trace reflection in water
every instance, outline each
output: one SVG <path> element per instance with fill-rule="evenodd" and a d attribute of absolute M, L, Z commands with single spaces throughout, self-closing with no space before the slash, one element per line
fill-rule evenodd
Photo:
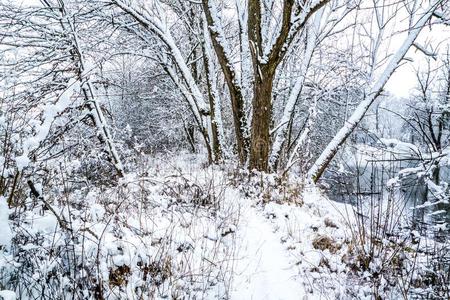
<path fill-rule="evenodd" d="M 384 241 L 391 241 L 390 245 L 401 253 L 415 253 L 415 258 L 419 257 L 422 264 L 419 271 L 421 280 L 415 281 L 411 279 L 410 286 L 416 286 L 417 290 L 412 289 L 407 291 L 409 299 L 443 299 L 441 295 L 449 295 L 450 268 L 450 206 L 447 199 L 436 197 L 435 192 L 428 188 L 423 176 L 416 172 L 405 172 L 403 176 L 399 176 L 399 172 L 408 168 L 412 170 L 421 162 L 417 160 L 405 160 L 385 159 L 384 154 L 379 157 L 374 157 L 365 158 L 338 170 L 329 169 L 325 177 L 324 183 L 330 199 L 341 202 L 352 204 L 356 221 L 355 228 L 358 242 L 362 240 L 363 251 L 374 248 L 383 251 Z M 449 167 L 441 167 L 439 174 L 440 183 L 449 182 Z M 402 265 L 402 271 L 408 273 L 416 267 L 415 262 L 410 269 Z M 397 176 L 399 180 L 392 181 Z M 388 267 L 395 268 L 395 264 Z"/>
<path fill-rule="evenodd" d="M 394 187 L 389 187 L 392 178 L 396 178 L 401 170 L 416 168 L 421 161 L 413 160 L 378 159 L 374 158 L 362 160 L 350 166 L 350 171 L 344 173 L 329 171 L 325 178 L 329 198 L 335 201 L 356 205 L 360 203 L 368 205 L 374 201 L 381 206 L 386 206 L 390 197 L 394 197 L 402 216 L 406 221 L 406 226 L 423 234 L 433 233 L 434 237 L 440 240 L 449 239 L 450 229 L 450 215 L 450 203 L 437 198 L 433 192 L 428 188 L 423 178 L 414 173 L 402 176 Z M 446 166 L 439 169 L 439 183 L 448 183 L 450 178 L 450 168 Z"/>

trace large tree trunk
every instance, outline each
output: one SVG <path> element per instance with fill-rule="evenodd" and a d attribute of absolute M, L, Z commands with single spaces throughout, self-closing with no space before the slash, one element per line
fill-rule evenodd
<path fill-rule="evenodd" d="M 270 147 L 270 129 L 272 117 L 272 91 L 274 76 L 270 73 L 261 68 L 262 79 L 259 74 L 255 74 L 254 95 L 252 103 L 253 105 L 253 111 L 251 135 L 251 142 L 250 161 L 249 168 L 258 170 L 259 171 L 268 171 L 268 162 Z"/>
<path fill-rule="evenodd" d="M 270 144 L 270 130 L 272 115 L 272 89 L 274 77 L 277 67 L 283 59 L 291 43 L 304 26 L 309 18 L 330 0 L 319 0 L 301 7 L 293 0 L 282 0 L 282 17 L 279 34 L 273 39 L 273 44 L 269 52 L 265 54 L 261 29 L 266 23 L 261 17 L 264 10 L 264 19 L 268 17 L 267 12 L 273 10 L 262 7 L 266 3 L 259 0 L 247 0 L 247 27 L 248 43 L 252 60 L 254 85 L 253 90 L 253 107 L 249 169 L 256 169 L 260 171 L 268 171 L 268 163 Z M 239 85 L 230 55 L 231 51 L 218 16 L 218 10 L 215 0 L 202 0 L 204 10 L 214 48 L 216 53 L 229 89 L 237 139 L 237 144 L 242 162 L 245 157 L 247 139 L 244 133 L 246 126 L 246 121 L 243 108 L 244 104 L 241 86 Z"/>

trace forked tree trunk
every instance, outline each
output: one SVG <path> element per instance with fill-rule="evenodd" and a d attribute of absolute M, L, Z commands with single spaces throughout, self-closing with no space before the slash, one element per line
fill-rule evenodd
<path fill-rule="evenodd" d="M 318 0 L 301 7 L 293 0 L 282 0 L 282 17 L 279 34 L 274 38 L 270 52 L 265 54 L 261 27 L 267 24 L 262 17 L 263 10 L 265 19 L 270 8 L 264 8 L 265 2 L 260 0 L 247 0 L 247 30 L 253 69 L 253 89 L 254 93 L 252 102 L 253 108 L 250 148 L 249 170 L 255 169 L 259 171 L 268 171 L 270 144 L 270 129 L 272 118 L 272 90 L 275 73 L 295 37 L 301 30 L 312 15 L 330 0 Z M 247 140 L 245 135 L 246 121 L 243 109 L 244 105 L 242 90 L 238 82 L 231 57 L 231 49 L 228 45 L 218 14 L 216 0 L 202 0 L 207 22 L 213 45 L 223 72 L 230 94 L 240 159 L 241 163 L 245 157 Z"/>

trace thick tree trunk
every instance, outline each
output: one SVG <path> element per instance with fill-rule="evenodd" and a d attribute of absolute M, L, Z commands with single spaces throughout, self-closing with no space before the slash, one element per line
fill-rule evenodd
<path fill-rule="evenodd" d="M 261 171 L 268 171 L 270 143 L 270 130 L 272 115 L 272 91 L 274 76 L 277 68 L 283 59 L 293 40 L 313 14 L 329 0 L 319 0 L 303 7 L 298 6 L 294 0 L 283 0 L 280 30 L 269 52 L 265 52 L 263 42 L 262 27 L 266 27 L 267 11 L 274 11 L 270 8 L 262 9 L 266 2 L 259 0 L 247 0 L 247 31 L 249 48 L 252 60 L 254 84 L 252 124 L 251 132 L 249 169 L 255 169 Z M 230 56 L 231 50 L 227 44 L 227 40 L 220 23 L 215 0 L 202 0 L 202 2 L 214 48 L 221 66 L 230 92 L 238 146 L 241 162 L 245 156 L 246 144 L 247 139 L 244 135 L 245 125 L 245 117 L 243 109 L 243 100 L 242 91 L 236 76 Z"/>
<path fill-rule="evenodd" d="M 249 168 L 258 170 L 259 171 L 268 171 L 268 162 L 270 147 L 270 128 L 272 116 L 272 91 L 274 75 L 270 72 L 264 72 L 264 68 L 261 68 L 261 77 L 257 69 L 258 74 L 255 76 L 253 104 L 253 111 L 251 135 L 251 142 L 250 161 Z"/>

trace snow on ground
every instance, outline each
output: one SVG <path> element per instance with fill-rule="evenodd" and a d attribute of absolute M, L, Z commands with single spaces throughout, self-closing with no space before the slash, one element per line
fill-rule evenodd
<path fill-rule="evenodd" d="M 0 290 L 0 297 L 1 297 L 5 300 L 14 300 L 16 299 L 16 295 L 15 292 L 8 290 Z"/>
<path fill-rule="evenodd" d="M 305 294 L 299 275 L 299 271 L 286 250 L 281 243 L 281 239 L 269 222 L 263 217 L 249 199 L 239 199 L 241 205 L 241 217 L 240 228 L 237 232 L 237 244 L 236 263 L 234 267 L 234 276 L 232 283 L 231 299 L 240 300 L 238 299 L 279 300 L 302 299 Z"/>
<path fill-rule="evenodd" d="M 227 166 L 204 166 L 195 155 L 185 155 L 174 161 L 150 158 L 139 163 L 139 171 L 128 175 L 115 186 L 101 191 L 95 188 L 73 190 L 69 197 L 70 208 L 57 198 L 46 197 L 55 211 L 43 210 L 39 205 L 21 212 L 20 227 L 11 222 L 11 232 L 1 241 L 5 247 L 14 235 L 11 254 L 5 248 L 0 256 L 0 272 L 4 283 L 1 288 L 15 291 L 20 299 L 31 299 L 45 292 L 46 299 L 55 299 L 61 293 L 73 293 L 83 299 L 94 299 L 93 293 L 100 285 L 108 299 L 188 299 L 253 300 L 372 299 L 377 264 L 371 264 L 366 272 L 355 271 L 355 243 L 350 224 L 355 224 L 353 207 L 328 200 L 316 187 L 300 187 L 297 181 L 283 182 L 275 175 L 250 175 L 241 170 L 237 171 Z M 55 217 L 54 212 L 72 226 L 70 231 L 61 228 L 61 221 Z M 74 257 L 74 263 L 64 258 L 69 255 Z M 71 289 L 81 283 L 83 289 Z M 59 254 L 54 257 L 48 257 L 49 252 Z M 73 273 L 67 273 L 68 266 Z"/>
<path fill-rule="evenodd" d="M 271 202 L 264 206 L 263 211 L 266 217 L 281 237 L 283 247 L 289 252 L 291 257 L 295 257 L 298 272 L 297 281 L 303 285 L 305 295 L 303 299 L 349 299 L 345 297 L 347 282 L 347 268 L 342 259 L 348 251 L 348 243 L 350 239 L 350 234 L 344 224 L 350 217 L 347 212 L 349 208 L 342 204 L 335 203 L 322 196 L 314 187 L 307 187 L 303 195 L 303 205 L 299 206 Z"/>
<path fill-rule="evenodd" d="M 226 226 L 211 227 L 208 231 L 208 240 L 217 240 L 226 250 L 221 250 L 232 263 L 222 263 L 221 268 L 227 269 L 221 271 L 229 281 L 211 288 L 202 299 L 250 300 L 296 300 L 345 298 L 346 278 L 346 269 L 341 257 L 348 251 L 346 243 L 350 238 L 345 225 L 351 214 L 348 206 L 330 201 L 314 187 L 307 187 L 302 195 L 298 195 L 301 199 L 294 199 L 294 203 L 288 204 L 282 199 L 277 182 L 270 176 L 264 179 L 263 187 L 245 177 L 230 179 L 227 174 L 230 170 L 212 167 L 201 169 L 195 156 L 186 156 L 181 160 L 177 160 L 162 170 L 161 163 L 155 160 L 150 162 L 152 170 L 160 170 L 166 177 L 175 172 L 203 186 L 213 179 L 215 192 L 222 195 L 219 215 L 228 222 Z M 319 237 L 329 237 L 334 242 L 329 250 L 327 244 L 322 250 L 312 243 Z M 260 192 L 269 187 L 267 199 Z M 250 193 L 243 192 L 240 188 L 249 189 Z M 362 291 L 362 300 L 367 291 Z"/>
<path fill-rule="evenodd" d="M 77 278 L 64 275 L 60 279 L 52 274 L 65 274 L 65 257 L 47 258 L 49 250 L 76 256 L 80 278 L 95 278 L 110 295 L 109 299 L 137 299 L 151 296 L 158 300 L 173 297 L 178 299 L 285 300 L 319 299 L 326 295 L 343 295 L 345 275 L 341 257 L 346 251 L 345 242 L 347 238 L 342 221 L 342 217 L 329 201 L 313 188 L 302 195 L 298 194 L 289 205 L 281 192 L 278 182 L 269 176 L 264 182 L 247 174 L 239 177 L 226 167 L 202 167 L 196 157 L 186 155 L 172 163 L 166 160 L 150 159 L 141 163 L 139 174 L 130 174 L 115 187 L 102 192 L 94 189 L 72 193 L 70 201 L 76 204 L 79 211 L 52 200 L 54 210 L 65 220 L 71 220 L 71 232 L 64 231 L 51 211 L 29 210 L 22 214 L 24 233 L 16 236 L 17 249 L 30 252 L 29 256 L 17 256 L 7 272 L 25 282 L 31 278 L 49 278 L 49 282 L 33 281 L 32 289 L 26 294 L 27 286 L 22 285 L 18 290 L 22 299 L 33 298 L 43 287 L 51 300 L 62 292 L 75 292 L 84 298 L 97 288 L 95 280 L 85 281 L 84 290 L 71 290 Z M 37 258 L 26 271 L 12 267 L 21 264 L 24 257 Z M 322 236 L 330 237 L 334 243 L 323 247 L 314 245 L 314 240 Z M 40 245 L 27 242 L 37 237 L 42 237 Z M 67 238 L 73 239 L 74 247 L 66 247 Z"/>

